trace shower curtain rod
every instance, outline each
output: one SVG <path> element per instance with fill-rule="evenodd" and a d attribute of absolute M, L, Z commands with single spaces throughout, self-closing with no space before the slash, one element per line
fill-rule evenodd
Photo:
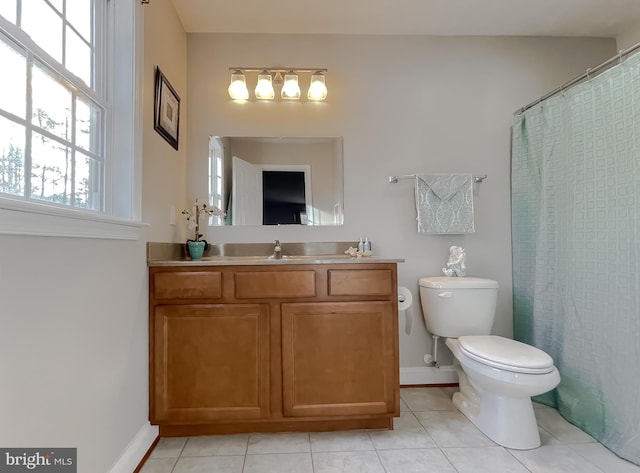
<path fill-rule="evenodd" d="M 620 50 L 618 54 L 593 68 L 589 68 L 586 72 L 578 76 L 563 84 L 559 87 L 544 95 L 535 101 L 515 111 L 513 115 L 516 116 L 520 115 L 541 102 L 562 92 L 568 88 L 586 79 L 590 79 L 593 74 L 602 72 L 611 66 L 614 62 L 618 61 L 622 64 L 623 58 L 627 56 L 640 48 L 640 43 L 638 43 L 626 49 Z"/>

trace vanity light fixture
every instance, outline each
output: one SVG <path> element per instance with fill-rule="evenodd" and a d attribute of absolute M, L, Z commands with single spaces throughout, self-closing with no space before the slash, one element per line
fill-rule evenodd
<path fill-rule="evenodd" d="M 275 100 L 277 92 L 273 88 L 280 88 L 280 97 L 284 100 L 299 100 L 301 96 L 300 81 L 306 82 L 305 78 L 309 78 L 309 86 L 306 97 L 310 101 L 321 101 L 327 98 L 327 89 L 325 81 L 325 75 L 328 69 L 316 68 L 303 69 L 299 68 L 270 68 L 236 67 L 229 69 L 231 74 L 231 82 L 228 89 L 229 96 L 234 100 L 245 101 L 249 99 L 246 76 L 256 78 L 256 85 L 254 91 L 255 99 L 263 101 Z"/>

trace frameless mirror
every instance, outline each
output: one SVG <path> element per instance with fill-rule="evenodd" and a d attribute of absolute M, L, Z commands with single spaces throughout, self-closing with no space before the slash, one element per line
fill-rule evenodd
<path fill-rule="evenodd" d="M 335 137 L 307 138 L 230 137 L 212 136 L 209 143 L 209 201 L 227 212 L 226 218 L 211 217 L 210 225 L 343 225 L 343 155 L 342 138 Z"/>

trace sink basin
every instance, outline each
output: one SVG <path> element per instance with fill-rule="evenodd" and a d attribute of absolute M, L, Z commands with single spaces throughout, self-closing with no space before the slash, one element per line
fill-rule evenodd
<path fill-rule="evenodd" d="M 269 256 L 227 256 L 224 255 L 220 256 L 207 256 L 202 258 L 203 261 L 266 261 L 272 258 Z"/>
<path fill-rule="evenodd" d="M 348 255 L 343 254 L 341 255 L 292 255 L 282 256 L 282 259 L 289 260 L 315 260 L 338 259 L 347 259 L 351 257 Z"/>
<path fill-rule="evenodd" d="M 281 259 L 275 259 L 272 255 L 266 256 L 228 256 L 224 255 L 214 256 L 207 256 L 202 258 L 203 261 L 254 261 L 258 262 L 263 261 L 280 261 L 287 262 L 285 261 L 316 260 L 343 259 L 350 259 L 349 255 L 342 254 L 340 255 L 283 255 Z"/>

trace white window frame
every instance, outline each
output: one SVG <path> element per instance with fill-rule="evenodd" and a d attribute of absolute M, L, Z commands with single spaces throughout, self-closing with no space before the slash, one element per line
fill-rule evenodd
<path fill-rule="evenodd" d="M 224 146 L 220 137 L 216 136 L 211 136 L 209 143 L 209 192 L 208 199 L 210 204 L 224 210 L 224 175 L 225 159 Z M 224 225 L 224 217 L 216 216 L 210 216 L 208 226 L 217 226 Z M 220 180 L 221 186 L 217 185 Z"/>
<path fill-rule="evenodd" d="M 145 224 L 141 222 L 141 200 L 142 112 L 140 107 L 142 46 L 143 46 L 141 4 L 136 0 L 96 0 L 97 6 L 106 17 L 106 31 L 96 30 L 96 45 L 101 41 L 106 52 L 107 72 L 106 77 L 96 77 L 96 89 L 106 92 L 108 107 L 105 117 L 107 132 L 104 175 L 105 212 L 101 213 L 11 197 L 0 196 L 0 234 L 29 235 L 136 240 Z M 17 27 L 0 17 L 1 26 L 20 42 L 30 40 Z M 30 44 L 46 59 L 50 57 L 36 45 Z"/>

